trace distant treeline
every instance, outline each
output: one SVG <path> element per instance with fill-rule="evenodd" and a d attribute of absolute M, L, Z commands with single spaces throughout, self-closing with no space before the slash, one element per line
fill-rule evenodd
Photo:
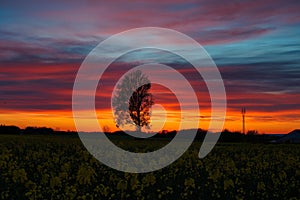
<path fill-rule="evenodd" d="M 246 134 L 242 134 L 241 132 L 232 132 L 226 129 L 222 132 L 218 142 L 247 142 L 256 143 L 267 142 L 271 140 L 277 139 L 277 137 L 273 135 L 264 134 L 260 134 L 256 131 L 250 131 Z M 4 134 L 27 135 L 77 135 L 77 132 L 73 131 L 58 131 L 51 128 L 43 127 L 26 127 L 24 130 L 16 126 L 12 126 L 0 125 L 0 134 Z M 178 133 L 175 130 L 171 131 L 164 130 L 151 137 L 153 139 L 172 139 Z M 122 131 L 111 132 L 105 134 L 110 138 L 121 138 L 128 139 L 143 140 L 147 140 L 144 139 L 135 138 L 129 135 Z M 197 129 L 196 141 L 203 141 L 207 132 L 208 131 L 201 129 Z M 188 134 L 196 130 L 183 130 L 180 134 Z"/>
<path fill-rule="evenodd" d="M 226 129 L 225 128 L 222 132 L 218 142 L 241 142 L 262 143 L 266 143 L 270 141 L 278 138 L 277 136 L 273 135 L 264 134 L 260 134 L 255 130 L 251 130 L 246 133 L 248 134 L 244 134 L 240 132 L 232 132 Z M 167 139 L 172 139 L 177 133 L 178 132 L 174 130 L 172 131 L 163 130 L 157 134 L 151 137 L 151 138 L 156 139 L 156 138 Z M 143 139 L 137 138 L 135 138 L 127 134 L 122 131 L 119 131 L 111 133 L 106 133 L 107 136 L 111 138 L 115 138 L 120 137 L 129 138 L 137 140 L 147 140 L 147 138 Z M 196 135 L 195 140 L 199 141 L 203 141 L 207 133 L 207 130 L 204 130 L 199 128 Z M 182 129 L 181 134 L 191 134 L 189 133 L 196 131 L 194 130 L 183 130 Z"/>
<path fill-rule="evenodd" d="M 76 135 L 77 133 L 78 132 L 70 131 L 57 131 L 47 127 L 27 127 L 24 129 L 22 129 L 16 126 L 12 126 L 0 125 L 0 134 L 14 134 L 16 135 L 21 134 L 19 135 L 24 134 L 29 135 L 27 134 L 36 135 Z"/>

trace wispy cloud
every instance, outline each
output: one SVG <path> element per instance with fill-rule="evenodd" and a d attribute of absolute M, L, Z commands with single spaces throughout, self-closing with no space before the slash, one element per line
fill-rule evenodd
<path fill-rule="evenodd" d="M 192 37 L 203 45 L 219 67 L 227 91 L 229 115 L 228 120 L 233 122 L 239 120 L 236 116 L 241 106 L 245 106 L 257 116 L 252 118 L 258 121 L 270 120 L 281 121 L 285 120 L 294 122 L 299 120 L 299 116 L 290 113 L 300 112 L 299 101 L 300 62 L 299 58 L 300 48 L 299 36 L 300 32 L 300 2 L 295 0 L 267 0 L 256 2 L 248 0 L 244 1 L 233 1 L 223 4 L 218 1 L 196 1 L 166 0 L 158 2 L 154 1 L 132 1 L 126 2 L 119 0 L 111 2 L 90 1 L 84 2 L 55 1 L 49 2 L 31 1 L 26 3 L 19 1 L 5 1 L 0 3 L 0 112 L 11 113 L 15 111 L 34 112 L 38 111 L 53 112 L 71 112 L 72 92 L 73 84 L 77 71 L 85 57 L 96 45 L 110 35 L 136 27 L 155 26 L 174 29 L 182 32 Z M 200 104 L 209 111 L 210 101 L 207 89 L 200 75 L 195 72 L 190 64 L 169 53 L 140 50 L 124 56 L 113 63 L 102 78 L 108 84 L 98 88 L 97 97 L 97 108 L 107 110 L 110 104 L 105 102 L 109 102 L 113 85 L 127 70 L 148 60 L 158 61 L 176 69 L 189 79 L 192 86 L 196 91 Z M 155 92 L 161 92 L 160 102 L 174 111 L 178 109 L 177 100 L 167 91 L 157 87 Z M 274 113 L 271 118 L 264 118 L 266 112 Z M 115 48 L 107 51 L 113 56 Z M 171 77 L 165 76 L 166 80 L 172 81 Z"/>

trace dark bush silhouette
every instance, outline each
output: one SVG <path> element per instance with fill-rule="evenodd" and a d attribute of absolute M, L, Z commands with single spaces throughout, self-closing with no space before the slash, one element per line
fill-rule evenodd
<path fill-rule="evenodd" d="M 53 134 L 54 132 L 52 128 L 42 127 L 26 127 L 24 131 L 22 132 L 25 134 L 48 134 L 46 135 L 50 134 Z"/>
<path fill-rule="evenodd" d="M 10 126 L 0 125 L 0 133 L 3 134 L 19 134 L 21 133 L 21 129 L 19 127 L 15 126 Z"/>

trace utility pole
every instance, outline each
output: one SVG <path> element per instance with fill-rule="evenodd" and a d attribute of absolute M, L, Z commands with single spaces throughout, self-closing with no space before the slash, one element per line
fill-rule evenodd
<path fill-rule="evenodd" d="M 246 108 L 244 107 L 242 107 L 242 112 L 241 110 L 242 116 L 242 122 L 243 130 L 243 134 L 245 134 L 245 120 Z"/>

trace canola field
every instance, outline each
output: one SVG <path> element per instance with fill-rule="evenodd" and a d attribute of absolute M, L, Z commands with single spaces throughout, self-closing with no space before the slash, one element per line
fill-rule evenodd
<path fill-rule="evenodd" d="M 0 199 L 131 199 L 226 199 L 299 199 L 300 195 L 300 145 L 294 144 L 282 144 L 278 145 L 266 144 L 234 143 L 218 143 L 211 153 L 202 160 L 197 157 L 201 142 L 195 142 L 184 155 L 171 165 L 155 172 L 140 174 L 126 173 L 117 171 L 106 166 L 91 156 L 82 144 L 79 138 L 74 136 L 16 135 L 0 135 Z M 163 146 L 166 141 L 153 140 L 147 141 L 138 141 L 122 139 L 114 141 L 114 143 L 129 147 L 137 152 L 144 149 L 149 149 Z"/>

